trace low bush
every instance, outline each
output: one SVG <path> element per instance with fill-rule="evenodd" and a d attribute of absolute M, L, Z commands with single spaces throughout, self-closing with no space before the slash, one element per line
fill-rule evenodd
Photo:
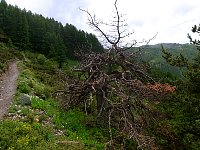
<path fill-rule="evenodd" d="M 47 59 L 44 55 L 40 54 L 37 56 L 37 60 L 40 65 L 44 65 Z"/>
<path fill-rule="evenodd" d="M 18 87 L 17 87 L 19 91 L 19 92 L 23 93 L 28 94 L 31 92 L 31 88 L 29 87 L 27 83 L 22 81 L 23 82 L 19 82 L 18 85 Z"/>
<path fill-rule="evenodd" d="M 5 120 L 0 122 L 0 149 L 18 150 L 27 149 L 36 149 L 39 145 L 39 147 L 43 147 L 43 149 L 47 149 L 47 147 L 51 148 L 49 149 L 56 148 L 52 142 L 49 142 L 53 140 L 53 134 L 51 129 L 43 127 L 43 126 L 37 123 L 32 124 L 16 121 Z"/>

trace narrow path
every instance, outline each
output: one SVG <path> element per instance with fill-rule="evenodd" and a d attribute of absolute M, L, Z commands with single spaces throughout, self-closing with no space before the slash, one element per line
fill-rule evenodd
<path fill-rule="evenodd" d="M 0 82 L 0 120 L 8 110 L 12 102 L 13 97 L 16 91 L 16 83 L 19 73 L 19 69 L 18 71 L 17 64 L 18 62 L 16 61 L 14 62 L 12 62 L 9 66 L 8 70 L 6 72 L 2 77 L 1 81 Z"/>

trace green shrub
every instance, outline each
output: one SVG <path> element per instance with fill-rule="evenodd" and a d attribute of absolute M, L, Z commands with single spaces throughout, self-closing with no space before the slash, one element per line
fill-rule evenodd
<path fill-rule="evenodd" d="M 44 148 L 42 149 L 47 149 L 52 145 L 50 141 L 53 139 L 53 134 L 49 128 L 42 127 L 41 125 L 37 123 L 33 124 L 26 123 L 15 121 L 14 121 L 5 120 L 0 122 L 0 148 L 3 149 L 14 149 L 18 150 L 25 149 L 34 149 L 39 146 L 40 146 Z M 40 144 L 44 144 L 42 143 L 49 143 L 48 147 L 47 144 L 43 146 Z"/>
<path fill-rule="evenodd" d="M 46 65 L 50 71 L 51 70 L 58 68 L 58 63 L 55 61 L 47 59 L 46 61 Z"/>
<path fill-rule="evenodd" d="M 31 90 L 30 88 L 26 82 L 22 82 L 22 81 L 18 83 L 18 87 L 16 88 L 20 91 L 19 92 L 23 93 L 28 94 L 32 91 Z"/>
<path fill-rule="evenodd" d="M 44 65 L 47 59 L 44 55 L 40 54 L 37 56 L 37 60 L 40 65 Z"/>
<path fill-rule="evenodd" d="M 0 42 L 0 49 L 5 49 L 6 47 L 4 43 Z"/>
<path fill-rule="evenodd" d="M 188 92 L 179 89 L 176 94 L 173 95 L 169 101 L 165 101 L 160 104 L 160 110 L 167 114 L 168 118 L 165 118 L 165 121 L 161 122 L 157 126 L 157 132 L 159 128 L 159 132 L 156 136 L 157 140 L 164 148 L 173 149 L 184 149 L 189 150 L 191 149 L 198 150 L 200 146 L 200 136 L 199 138 L 200 132 L 200 116 L 199 112 L 200 104 L 200 100 L 198 95 L 188 93 Z"/>
<path fill-rule="evenodd" d="M 47 101 L 45 101 L 39 98 L 39 97 L 33 96 L 35 97 L 32 97 L 31 101 L 32 99 L 32 106 L 31 104 L 32 108 L 37 109 L 46 110 L 49 105 L 49 102 Z"/>
<path fill-rule="evenodd" d="M 0 62 L 0 72 L 1 74 L 4 70 L 4 64 Z"/>
<path fill-rule="evenodd" d="M 44 88 L 45 90 L 44 85 L 40 84 L 37 84 L 37 83 L 33 85 L 33 88 L 36 96 L 43 97 L 45 97 L 44 92 Z"/>
<path fill-rule="evenodd" d="M 57 113 L 57 106 L 55 105 L 55 101 L 54 103 L 51 99 L 45 100 L 43 100 L 38 97 L 32 97 L 32 108 L 37 109 L 39 109 L 45 111 L 47 115 L 51 117 L 56 115 Z"/>

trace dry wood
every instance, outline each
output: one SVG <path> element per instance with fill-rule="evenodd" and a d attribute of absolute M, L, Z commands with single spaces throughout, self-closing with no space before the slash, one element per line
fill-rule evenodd
<path fill-rule="evenodd" d="M 100 23 L 96 20 L 95 16 L 91 15 L 87 10 L 80 9 L 88 14 L 89 24 L 102 34 L 109 44 L 110 42 L 111 47 L 103 53 L 100 54 L 91 52 L 86 54 L 80 52 L 79 55 L 82 61 L 79 65 L 73 68 L 73 71 L 79 73 L 79 79 L 74 79 L 72 84 L 69 84 L 66 91 L 68 98 L 64 106 L 66 109 L 83 103 L 86 113 L 92 102 L 96 101 L 97 118 L 102 117 L 108 122 L 109 132 L 111 140 L 108 144 L 112 144 L 114 139 L 112 133 L 112 126 L 120 130 L 122 134 L 126 133 L 130 139 L 131 138 L 137 141 L 139 146 L 138 147 L 142 149 L 148 147 L 155 147 L 154 138 L 144 135 L 144 129 L 148 126 L 150 121 L 155 120 L 156 112 L 145 104 L 145 99 L 156 100 L 156 91 L 148 87 L 147 83 L 155 81 L 146 73 L 146 66 L 139 63 L 136 59 L 140 50 L 131 52 L 130 49 L 134 46 L 135 42 L 129 47 L 118 47 L 119 44 L 122 39 L 132 34 L 133 33 L 125 34 L 120 30 L 124 23 L 121 19 L 121 16 L 118 11 L 117 6 L 117 0 L 116 0 L 114 5 L 115 7 L 116 17 L 115 24 L 111 24 L 115 29 L 117 37 L 113 38 L 104 32 L 100 27 Z"/>

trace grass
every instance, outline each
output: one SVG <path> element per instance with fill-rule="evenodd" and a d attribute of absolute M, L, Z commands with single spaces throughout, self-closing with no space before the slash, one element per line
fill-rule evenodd
<path fill-rule="evenodd" d="M 0 139 L 0 145 L 1 149 L 10 149 L 8 150 L 15 149 L 19 150 L 24 149 L 35 149 L 48 147 L 49 149 L 53 149 L 58 147 L 52 142 L 54 139 L 53 133 L 51 128 L 43 127 L 41 124 L 37 123 L 33 123 L 31 124 L 26 122 L 7 120 L 5 120 L 0 122 L 0 132 L 1 130 Z"/>
<path fill-rule="evenodd" d="M 86 125 L 87 122 L 91 122 L 92 121 L 92 117 L 84 114 L 84 113 L 78 110 L 74 109 L 73 111 L 73 109 L 66 112 L 60 112 L 59 116 L 55 117 L 53 121 L 58 126 L 64 128 L 66 132 L 67 138 L 70 139 L 81 141 L 86 147 L 98 149 L 103 149 L 104 145 L 103 143 L 105 143 L 107 139 L 105 133 L 104 133 L 102 128 L 98 128 L 94 126 L 93 127 L 89 126 Z"/>
<path fill-rule="evenodd" d="M 92 121 L 93 117 L 89 116 L 77 109 L 66 111 L 60 110 L 59 108 L 53 99 L 43 100 L 37 97 L 33 96 L 31 106 L 27 106 L 13 105 L 10 109 L 10 114 L 12 113 L 13 115 L 7 117 L 7 119 L 3 120 L 0 125 L 1 126 L 0 131 L 0 147 L 4 149 L 36 149 L 39 147 L 45 150 L 48 149 L 62 149 L 63 147 L 67 148 L 78 149 L 104 149 L 104 144 L 108 139 L 104 137 L 105 134 L 101 128 L 88 126 L 87 127 L 86 123 Z M 75 145 L 71 145 L 71 143 L 75 143 Z M 62 134 L 58 134 L 59 131 Z M 45 143 L 43 145 L 39 143 Z M 11 138 L 13 140 L 8 140 Z M 18 118 L 15 117 L 18 116 Z"/>

